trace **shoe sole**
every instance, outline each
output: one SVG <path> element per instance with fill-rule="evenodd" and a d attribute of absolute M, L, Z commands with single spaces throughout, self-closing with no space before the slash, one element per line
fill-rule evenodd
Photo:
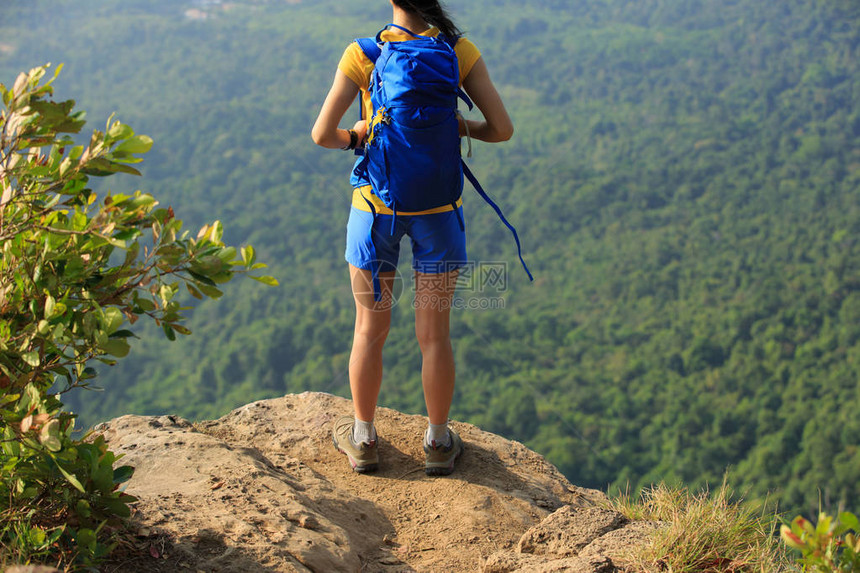
<path fill-rule="evenodd" d="M 435 466 L 437 465 L 429 466 L 425 465 L 425 474 L 428 476 L 446 476 L 453 473 L 456 461 L 461 457 L 465 448 L 462 444 L 460 450 L 447 466 Z"/>
<path fill-rule="evenodd" d="M 362 474 L 372 473 L 378 470 L 378 463 L 374 463 L 359 465 L 353 457 L 349 455 L 349 453 L 339 447 L 337 441 L 333 435 L 332 440 L 334 448 L 341 453 L 347 456 L 349 462 L 354 472 Z"/>

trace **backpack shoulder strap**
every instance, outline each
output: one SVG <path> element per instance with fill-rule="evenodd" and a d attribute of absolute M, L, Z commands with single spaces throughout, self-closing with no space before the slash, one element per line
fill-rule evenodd
<path fill-rule="evenodd" d="M 456 58 L 456 46 L 462 36 L 445 36 L 441 34 L 437 37 L 448 45 L 454 53 Z M 458 96 L 466 105 L 469 110 L 472 110 L 474 106 L 472 101 L 461 87 L 458 87 Z"/>
<path fill-rule="evenodd" d="M 456 49 L 456 44 L 460 41 L 460 36 L 447 36 L 440 33 L 437 37 L 449 45 L 452 49 Z"/>
<path fill-rule="evenodd" d="M 374 38 L 357 38 L 355 41 L 366 56 L 375 64 L 381 53 L 381 49 Z"/>
<path fill-rule="evenodd" d="M 375 65 L 381 54 L 381 48 L 374 38 L 368 37 L 366 38 L 359 38 L 355 40 L 359 47 L 368 59 Z M 364 119 L 364 112 L 363 105 L 359 102 L 359 120 Z M 354 154 L 359 155 L 362 154 L 357 148 Z"/>

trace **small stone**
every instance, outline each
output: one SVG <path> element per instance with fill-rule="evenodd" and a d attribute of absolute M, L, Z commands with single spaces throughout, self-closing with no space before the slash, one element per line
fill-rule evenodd
<path fill-rule="evenodd" d="M 302 515 L 298 521 L 298 525 L 303 528 L 311 530 L 315 530 L 319 529 L 319 524 L 317 520 L 311 515 Z"/>

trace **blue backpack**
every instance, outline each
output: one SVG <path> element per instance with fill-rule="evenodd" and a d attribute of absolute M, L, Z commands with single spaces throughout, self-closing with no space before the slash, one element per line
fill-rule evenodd
<path fill-rule="evenodd" d="M 477 191 L 494 209 L 513 234 L 521 262 L 529 278 L 534 280 L 522 257 L 520 242 L 515 229 L 505 218 L 501 210 L 486 194 L 461 157 L 457 101 L 459 96 L 471 110 L 474 105 L 460 88 L 459 66 L 454 48 L 458 38 L 420 36 L 395 24 L 389 24 L 373 38 L 360 38 L 355 41 L 374 65 L 369 87 L 374 116 L 368 120 L 368 133 L 365 148 L 356 150 L 356 154 L 364 156 L 356 162 L 352 178 L 353 187 L 370 183 L 373 192 L 393 211 L 392 232 L 398 212 L 414 212 L 452 205 L 463 230 L 463 222 L 456 204 L 462 194 L 464 174 Z M 408 41 L 382 42 L 381 35 L 389 26 L 401 29 L 415 38 Z M 377 265 L 372 271 L 376 300 L 380 299 Z M 368 201 L 372 214 L 376 214 L 373 205 Z"/>

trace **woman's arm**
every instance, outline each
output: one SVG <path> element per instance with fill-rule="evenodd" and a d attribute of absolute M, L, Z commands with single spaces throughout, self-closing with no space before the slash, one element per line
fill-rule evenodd
<path fill-rule="evenodd" d="M 470 137 L 488 142 L 499 142 L 509 140 L 513 134 L 514 128 L 503 102 L 490 78 L 489 72 L 483 58 L 479 58 L 463 82 L 463 88 L 478 108 L 483 113 L 484 121 L 467 120 Z M 461 121 L 460 132 L 461 136 L 467 133 Z"/>
<path fill-rule="evenodd" d="M 348 130 L 338 128 L 339 123 L 359 92 L 359 87 L 339 69 L 336 72 L 333 84 L 324 102 L 317 119 L 313 127 L 311 135 L 314 142 L 323 147 L 334 149 L 345 148 L 350 144 L 350 136 Z M 358 142 L 363 141 L 366 133 L 366 121 L 361 120 L 353 128 L 358 134 Z"/>

